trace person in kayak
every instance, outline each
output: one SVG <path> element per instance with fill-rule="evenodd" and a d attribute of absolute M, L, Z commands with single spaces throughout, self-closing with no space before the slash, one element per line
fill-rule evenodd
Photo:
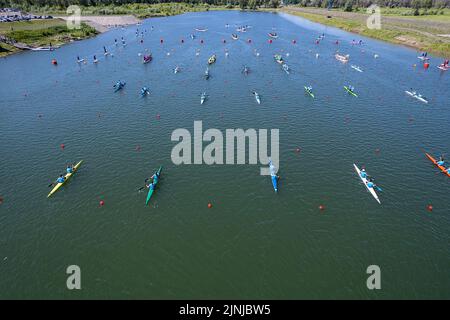
<path fill-rule="evenodd" d="M 150 93 L 148 88 L 147 87 L 143 87 L 141 90 L 141 94 L 142 96 L 149 95 Z"/>
<path fill-rule="evenodd" d="M 440 159 L 437 161 L 437 165 L 442 166 L 444 166 L 445 163 L 444 158 L 442 155 L 438 158 Z"/>
<path fill-rule="evenodd" d="M 349 91 L 354 92 L 354 87 L 350 85 L 348 85 L 348 87 Z"/>
<path fill-rule="evenodd" d="M 146 179 L 145 181 L 146 187 L 150 189 L 154 189 L 154 187 L 158 181 L 159 180 L 159 176 L 158 172 L 155 172 L 151 177 Z M 148 184 L 147 183 L 150 179 L 152 182 Z"/>
<path fill-rule="evenodd" d="M 368 177 L 366 172 L 364 168 L 360 171 L 360 176 L 365 179 L 367 179 L 367 177 Z"/>
<path fill-rule="evenodd" d="M 63 183 L 66 179 L 62 173 L 59 177 L 58 179 L 57 177 L 56 183 Z"/>
<path fill-rule="evenodd" d="M 67 173 L 73 173 L 74 164 L 68 164 L 66 170 Z"/>
<path fill-rule="evenodd" d="M 367 182 L 367 187 L 369 188 L 373 188 L 377 186 L 375 185 L 372 178 L 369 178 Z"/>

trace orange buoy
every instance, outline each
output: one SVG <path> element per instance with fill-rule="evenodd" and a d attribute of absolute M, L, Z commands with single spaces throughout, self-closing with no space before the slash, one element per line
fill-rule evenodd
<path fill-rule="evenodd" d="M 433 207 L 430 203 L 427 207 L 427 210 L 431 212 L 433 209 Z"/>
<path fill-rule="evenodd" d="M 428 62 L 425 62 L 423 65 L 424 69 L 428 69 L 430 65 Z"/>
<path fill-rule="evenodd" d="M 208 203 L 208 208 L 212 208 L 212 204 L 210 203 Z"/>

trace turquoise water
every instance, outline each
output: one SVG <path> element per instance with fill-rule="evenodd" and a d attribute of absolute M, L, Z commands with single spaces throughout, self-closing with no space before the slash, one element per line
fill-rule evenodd
<path fill-rule="evenodd" d="M 350 45 L 358 36 L 289 16 L 268 13 L 208 12 L 145 20 L 142 26 L 114 29 L 95 38 L 67 45 L 54 52 L 26 52 L 0 60 L 0 140 L 2 147 L 0 173 L 0 272 L 0 298 L 325 298 L 379 299 L 398 298 L 450 298 L 449 258 L 450 228 L 448 180 L 423 154 L 449 153 L 449 74 L 440 73 L 436 66 L 443 58 L 432 57 L 429 71 L 422 68 L 414 50 L 363 38 L 363 46 Z M 259 175 L 260 165 L 174 165 L 169 157 L 175 144 L 170 138 L 174 129 L 185 128 L 192 132 L 194 120 L 202 120 L 204 128 L 280 129 L 280 192 L 275 195 L 269 177 Z M 48 184 L 64 170 L 67 161 L 85 160 L 76 175 L 53 196 L 47 200 Z M 380 205 L 370 196 L 353 170 L 353 163 L 366 167 L 382 188 Z M 162 178 L 149 206 L 145 206 L 146 192 L 137 192 L 149 175 L 163 164 Z M 66 267 L 73 264 L 81 266 L 82 291 L 66 290 Z M 381 266 L 382 290 L 368 291 L 366 268 L 373 264 Z M 430 101 L 426 105 L 404 94 L 411 87 L 425 95 Z M 279 52 L 293 70 L 288 76 L 272 58 Z M 208 82 L 202 77 L 210 55 L 217 54 Z M 336 50 L 351 57 L 349 64 L 342 64 L 333 57 Z M 233 42 L 236 25 L 253 26 Z M 153 61 L 143 66 L 139 53 L 153 52 Z M 119 79 L 128 82 L 123 90 L 114 94 L 112 86 Z M 349 96 L 342 87 L 351 83 L 360 97 Z M 304 85 L 313 85 L 315 100 L 304 94 Z M 139 91 L 143 85 L 150 87 L 151 95 L 141 98 Z M 136 28 L 146 31 L 143 45 L 135 35 Z M 276 31 L 280 37 L 269 44 L 267 32 Z M 127 46 L 114 46 L 114 39 L 124 36 Z M 200 94 L 205 90 L 210 98 L 200 106 Z M 260 92 L 262 104 L 256 104 L 252 91 Z M 87 58 L 88 65 L 76 64 L 76 56 Z M 252 69 L 248 77 L 241 73 L 244 63 Z M 313 41 L 324 32 L 326 37 L 317 46 Z M 102 47 L 106 45 L 113 56 L 104 57 Z M 350 68 L 350 64 L 362 66 L 363 74 Z M 194 32 L 195 27 L 208 27 L 208 32 Z M 92 63 L 94 53 L 100 58 L 97 66 Z M 52 58 L 58 59 L 58 67 L 50 64 Z M 182 72 L 172 73 L 177 64 Z"/>

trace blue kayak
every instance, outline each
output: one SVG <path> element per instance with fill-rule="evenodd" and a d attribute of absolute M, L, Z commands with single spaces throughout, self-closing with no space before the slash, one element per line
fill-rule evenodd
<path fill-rule="evenodd" d="M 271 176 L 272 182 L 273 187 L 275 192 L 279 191 L 278 190 L 278 184 L 277 177 L 275 176 Z"/>
<path fill-rule="evenodd" d="M 273 164 L 271 160 L 269 162 L 269 167 L 271 175 L 272 184 L 275 192 L 279 191 L 278 190 L 278 178 L 276 174 L 276 170 L 274 165 Z"/>

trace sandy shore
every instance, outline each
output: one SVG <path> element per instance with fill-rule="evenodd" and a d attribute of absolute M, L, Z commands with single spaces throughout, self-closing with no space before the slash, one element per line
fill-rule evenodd
<path fill-rule="evenodd" d="M 110 28 L 120 26 L 133 25 L 138 23 L 141 21 L 132 15 L 109 15 L 107 16 L 81 16 L 81 20 L 90 26 L 94 28 L 99 32 L 106 32 Z M 54 18 L 60 18 L 65 20 L 69 17 L 65 16 L 58 16 Z"/>

